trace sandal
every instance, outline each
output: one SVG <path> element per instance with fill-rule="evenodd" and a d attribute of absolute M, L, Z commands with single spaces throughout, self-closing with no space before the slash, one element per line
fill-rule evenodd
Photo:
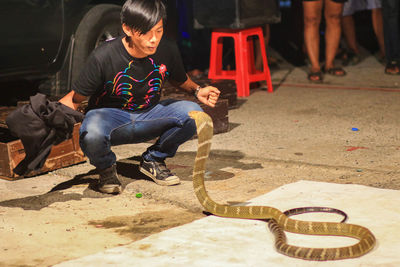
<path fill-rule="evenodd" d="M 345 70 L 343 68 L 339 67 L 333 67 L 331 68 L 330 68 L 324 71 L 325 73 L 335 76 L 339 77 L 344 76 L 347 74 Z"/>
<path fill-rule="evenodd" d="M 379 63 L 384 64 L 385 64 L 386 60 L 385 56 L 378 52 L 375 54 L 375 57 Z"/>
<path fill-rule="evenodd" d="M 352 66 L 356 65 L 361 62 L 361 58 L 360 55 L 351 51 L 348 51 L 346 55 L 342 59 L 342 64 L 343 66 L 354 65 Z"/>
<path fill-rule="evenodd" d="M 321 83 L 323 80 L 322 72 L 321 71 L 318 71 L 314 72 L 310 72 L 308 75 L 308 80 L 312 82 L 319 83 Z"/>
<path fill-rule="evenodd" d="M 396 61 L 391 61 L 389 64 L 388 62 L 385 68 L 385 74 L 394 75 L 399 75 L 400 73 L 400 64 Z"/>

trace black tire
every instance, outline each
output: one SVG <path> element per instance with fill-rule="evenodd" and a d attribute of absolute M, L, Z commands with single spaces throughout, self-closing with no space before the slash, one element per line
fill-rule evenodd
<path fill-rule="evenodd" d="M 122 35 L 122 30 L 120 16 L 121 6 L 109 4 L 100 4 L 90 8 L 81 21 L 76 31 L 74 47 L 72 58 L 72 71 L 71 69 L 72 76 L 71 78 L 72 82 L 76 80 L 87 58 L 94 48 L 108 39 Z"/>

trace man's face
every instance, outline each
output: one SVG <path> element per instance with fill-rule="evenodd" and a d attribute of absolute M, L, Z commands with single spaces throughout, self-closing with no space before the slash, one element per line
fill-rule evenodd
<path fill-rule="evenodd" d="M 163 33 L 163 22 L 161 19 L 151 30 L 144 34 L 140 34 L 139 32 L 132 30 L 129 35 L 132 41 L 135 57 L 142 58 L 155 53 L 162 37 Z"/>

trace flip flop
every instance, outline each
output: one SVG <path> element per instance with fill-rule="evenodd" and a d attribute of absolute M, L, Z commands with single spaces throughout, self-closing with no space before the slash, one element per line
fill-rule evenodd
<path fill-rule="evenodd" d="M 325 73 L 335 76 L 339 77 L 344 76 L 347 74 L 345 70 L 343 68 L 339 67 L 333 67 L 331 68 L 330 68 L 324 71 Z"/>
<path fill-rule="evenodd" d="M 400 65 L 397 61 L 393 61 L 389 63 L 388 63 L 385 68 L 385 74 L 394 75 L 399 75 L 400 73 Z"/>
<path fill-rule="evenodd" d="M 323 80 L 322 72 L 321 71 L 317 71 L 315 72 L 310 72 L 308 75 L 308 80 L 315 83 L 321 83 Z"/>
<path fill-rule="evenodd" d="M 361 62 L 361 58 L 360 55 L 353 52 L 348 52 L 346 58 L 342 60 L 342 65 L 345 66 L 352 65 L 356 65 Z"/>

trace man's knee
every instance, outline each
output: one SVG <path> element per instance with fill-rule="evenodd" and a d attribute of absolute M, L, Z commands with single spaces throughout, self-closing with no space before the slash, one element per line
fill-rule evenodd
<path fill-rule="evenodd" d="M 203 111 L 199 104 L 195 103 L 196 102 L 189 101 L 183 100 L 185 101 L 181 101 L 179 107 L 179 111 L 180 117 L 185 119 L 186 120 L 190 119 L 189 113 L 192 111 Z"/>
<path fill-rule="evenodd" d="M 104 117 L 102 114 L 101 110 L 98 110 L 94 111 L 90 111 L 87 113 L 80 129 L 80 142 L 90 144 L 97 144 L 100 142 L 104 142 L 105 137 L 103 133 L 102 132 L 101 127 Z"/>
<path fill-rule="evenodd" d="M 106 145 L 107 147 L 107 137 L 103 134 L 98 131 L 82 131 L 80 134 L 79 141 L 81 148 L 85 150 L 89 148 L 95 149 L 103 147 Z"/>
<path fill-rule="evenodd" d="M 187 113 L 189 113 L 191 111 L 203 111 L 203 110 L 200 106 L 200 105 L 194 102 L 190 101 L 184 101 L 184 105 Z"/>
<path fill-rule="evenodd" d="M 79 141 L 81 148 L 85 150 L 89 148 L 93 149 L 100 148 L 104 148 L 105 145 L 107 145 L 107 140 L 109 139 L 104 133 L 101 127 L 103 118 L 100 113 L 96 112 L 92 113 L 89 112 L 86 116 L 84 120 L 80 129 L 79 137 Z"/>
<path fill-rule="evenodd" d="M 188 135 L 193 136 L 196 134 L 197 128 L 196 124 L 194 120 L 192 118 L 188 117 L 188 118 L 185 122 L 183 126 L 183 127 L 188 134 Z"/>
<path fill-rule="evenodd" d="M 203 113 L 203 109 L 200 106 L 200 105 L 194 102 L 190 101 L 183 101 L 182 106 L 182 111 L 185 117 L 185 119 L 183 123 L 183 128 L 184 128 L 188 131 L 190 131 L 192 135 L 194 135 L 196 131 L 196 126 L 195 122 L 189 115 L 190 112 L 193 111 L 202 111 Z"/>

